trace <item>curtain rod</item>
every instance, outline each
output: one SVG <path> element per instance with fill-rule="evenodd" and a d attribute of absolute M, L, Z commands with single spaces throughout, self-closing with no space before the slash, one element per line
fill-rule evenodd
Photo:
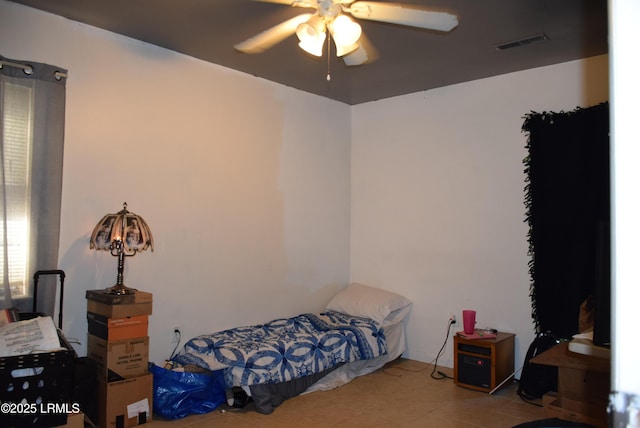
<path fill-rule="evenodd" d="M 4 60 L 0 60 L 0 68 L 6 65 L 6 66 L 18 68 L 22 69 L 28 75 L 32 74 L 33 69 L 30 65 L 17 63 Z M 68 74 L 60 71 L 54 72 L 54 77 L 58 80 L 68 77 Z"/>

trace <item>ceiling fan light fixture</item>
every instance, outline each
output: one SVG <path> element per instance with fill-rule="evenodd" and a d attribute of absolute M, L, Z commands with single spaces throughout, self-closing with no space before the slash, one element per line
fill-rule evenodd
<path fill-rule="evenodd" d="M 359 44 L 355 43 L 349 46 L 343 46 L 336 43 L 336 56 L 338 57 L 342 57 L 349 54 L 353 52 L 359 48 Z"/>
<path fill-rule="evenodd" d="M 322 56 L 324 43 L 326 37 L 325 33 L 320 33 L 318 37 L 314 38 L 308 38 L 304 40 L 300 40 L 299 47 L 308 53 L 315 56 L 320 57 Z"/>
<path fill-rule="evenodd" d="M 318 15 L 314 15 L 307 21 L 299 25 L 296 29 L 296 34 L 299 40 L 299 46 L 304 50 L 312 55 L 320 57 L 322 54 L 322 50 L 326 36 L 326 30 L 324 22 Z"/>
<path fill-rule="evenodd" d="M 361 26 L 346 15 L 338 15 L 331 23 L 329 27 L 331 33 L 334 39 L 336 46 L 342 47 L 342 49 L 346 49 L 354 45 L 356 45 L 362 33 Z"/>
<path fill-rule="evenodd" d="M 317 39 L 320 35 L 325 33 L 325 25 L 323 19 L 316 14 L 312 16 L 304 22 L 299 24 L 296 29 L 296 34 L 299 40 L 302 42 L 312 39 Z"/>

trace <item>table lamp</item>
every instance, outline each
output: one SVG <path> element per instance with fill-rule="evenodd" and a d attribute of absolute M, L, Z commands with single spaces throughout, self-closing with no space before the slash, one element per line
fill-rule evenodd
<path fill-rule="evenodd" d="M 143 251 L 149 248 L 153 251 L 153 238 L 149 227 L 142 217 L 127 210 L 127 203 L 125 202 L 122 210 L 117 213 L 105 215 L 94 228 L 90 240 L 90 249 L 110 251 L 113 256 L 118 256 L 117 281 L 115 285 L 105 289 L 105 293 L 115 295 L 135 294 L 136 289 L 123 285 L 124 257 L 133 256 L 138 252 Z"/>

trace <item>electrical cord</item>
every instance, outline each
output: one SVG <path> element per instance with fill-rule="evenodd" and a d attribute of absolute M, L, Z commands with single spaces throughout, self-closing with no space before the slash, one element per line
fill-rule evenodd
<path fill-rule="evenodd" d="M 443 352 L 446 346 L 450 332 L 451 326 L 456 322 L 450 318 L 447 328 L 446 335 L 444 342 L 437 355 L 434 361 L 433 370 L 431 374 L 431 378 L 438 380 L 445 379 L 452 379 L 452 377 L 441 371 L 437 371 L 438 376 L 435 375 L 437 368 L 437 362 L 439 358 Z"/>
<path fill-rule="evenodd" d="M 180 344 L 181 340 L 181 334 L 180 330 L 176 329 L 175 331 L 174 329 L 174 334 L 177 335 L 178 339 L 174 348 L 169 359 L 172 360 Z"/>
<path fill-rule="evenodd" d="M 393 366 L 384 366 L 382 370 L 382 374 L 383 373 L 390 376 L 398 377 L 402 377 L 402 375 L 394 374 L 388 372 L 392 370 L 397 370 L 412 373 L 419 373 L 425 371 L 428 367 L 429 366 L 425 366 L 424 368 L 414 370 L 405 368 L 406 367 L 400 367 L 392 365 Z M 401 357 L 397 358 L 400 359 Z"/>

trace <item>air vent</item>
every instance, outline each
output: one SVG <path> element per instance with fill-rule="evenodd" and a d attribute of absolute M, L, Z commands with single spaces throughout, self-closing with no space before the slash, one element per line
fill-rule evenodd
<path fill-rule="evenodd" d="M 528 45 L 532 43 L 539 42 L 540 41 L 549 40 L 549 38 L 545 33 L 539 34 L 512 41 L 496 45 L 496 50 L 504 50 L 522 46 Z"/>

